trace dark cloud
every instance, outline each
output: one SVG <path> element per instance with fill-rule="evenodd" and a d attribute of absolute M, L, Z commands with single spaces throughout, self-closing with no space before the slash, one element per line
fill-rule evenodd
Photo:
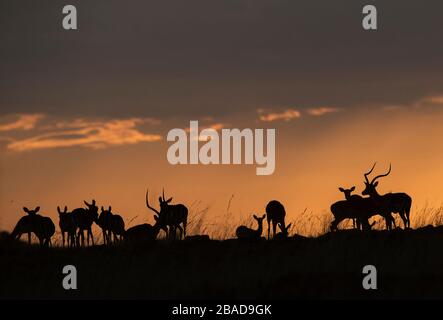
<path fill-rule="evenodd" d="M 368 1 L 348 0 L 325 1 L 315 0 L 251 0 L 123 1 L 119 0 L 69 1 L 78 7 L 79 31 L 64 31 L 61 27 L 63 3 L 54 1 L 2 0 L 0 14 L 0 38 L 3 46 L 0 52 L 0 109 L 2 113 L 48 113 L 77 115 L 134 116 L 153 116 L 157 117 L 223 115 L 245 109 L 254 110 L 271 106 L 310 108 L 324 105 L 342 108 L 375 104 L 405 104 L 423 97 L 443 93 L 443 44 L 441 40 L 443 1 L 371 1 L 379 10 L 379 31 L 366 33 L 361 27 L 361 9 Z"/>

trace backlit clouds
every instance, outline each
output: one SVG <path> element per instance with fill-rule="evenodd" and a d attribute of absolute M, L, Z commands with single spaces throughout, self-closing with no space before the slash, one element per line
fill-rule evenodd
<path fill-rule="evenodd" d="M 339 108 L 327 107 L 318 107 L 316 108 L 311 108 L 307 109 L 307 113 L 310 115 L 315 116 L 322 116 L 326 114 L 338 112 L 341 110 Z"/>
<path fill-rule="evenodd" d="M 283 111 L 275 111 L 268 109 L 258 109 L 257 111 L 259 115 L 259 120 L 263 122 L 286 121 L 286 122 L 300 118 L 302 116 L 302 112 L 309 115 L 312 116 L 322 116 L 327 114 L 342 111 L 338 108 L 328 107 L 316 107 L 314 108 L 309 108 L 304 111 L 299 111 L 293 108 L 289 108 Z"/>
<path fill-rule="evenodd" d="M 133 144 L 144 142 L 152 142 L 159 141 L 163 138 L 157 134 L 148 134 L 141 131 L 137 126 L 144 124 L 152 124 L 155 120 L 148 118 L 131 118 L 127 119 L 118 119 L 106 121 L 102 120 L 89 121 L 84 119 L 75 119 L 70 122 L 57 122 L 52 125 L 48 125 L 43 128 L 30 137 L 10 140 L 6 147 L 12 151 L 25 151 L 41 149 L 63 148 L 80 146 L 89 148 L 98 149 L 114 146 Z"/>
<path fill-rule="evenodd" d="M 287 109 L 281 112 L 275 112 L 269 111 L 265 109 L 258 109 L 259 116 L 259 120 L 263 122 L 284 121 L 290 121 L 295 119 L 300 118 L 301 114 L 298 110 L 292 109 Z"/>
<path fill-rule="evenodd" d="M 34 129 L 38 121 L 44 118 L 44 114 L 20 114 L 15 116 L 14 115 L 15 119 L 13 120 L 5 123 L 1 123 L 0 126 L 0 132 L 4 132 L 18 130 L 29 130 Z"/>

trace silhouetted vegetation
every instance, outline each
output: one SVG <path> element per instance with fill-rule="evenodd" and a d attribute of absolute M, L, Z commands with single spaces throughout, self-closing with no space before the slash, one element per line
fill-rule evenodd
<path fill-rule="evenodd" d="M 197 298 L 201 299 L 220 298 L 349 298 L 443 298 L 441 287 L 443 280 L 443 227 L 427 226 L 416 230 L 369 231 L 345 230 L 325 234 L 315 238 L 296 236 L 280 240 L 262 240 L 244 241 L 238 240 L 210 241 L 205 237 L 197 237 L 192 241 L 170 241 L 162 240 L 141 244 L 119 244 L 111 247 L 103 245 L 83 248 L 43 248 L 12 240 L 5 232 L 0 237 L 0 298 L 145 298 L 150 299 L 173 298 Z M 379 273 L 379 290 L 367 292 L 362 289 L 362 267 L 368 264 L 375 264 Z M 78 290 L 64 291 L 61 286 L 63 265 L 74 264 L 78 271 Z"/>

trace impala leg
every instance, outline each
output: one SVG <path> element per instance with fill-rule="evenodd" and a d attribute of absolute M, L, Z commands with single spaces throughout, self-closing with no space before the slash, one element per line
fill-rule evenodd
<path fill-rule="evenodd" d="M 400 216 L 403 222 L 405 230 L 406 228 L 407 230 L 408 225 L 408 221 L 406 217 L 404 212 L 399 214 L 401 215 Z"/>
<path fill-rule="evenodd" d="M 268 228 L 267 232 L 268 240 L 270 239 L 270 220 L 269 219 L 267 220 L 268 224 Z"/>
<path fill-rule="evenodd" d="M 94 244 L 94 240 L 91 227 L 88 229 L 88 235 L 92 236 L 91 237 L 91 240 L 93 246 Z M 89 242 L 88 240 L 88 244 L 89 246 Z"/>
<path fill-rule="evenodd" d="M 273 231 L 272 235 L 274 239 L 276 232 L 276 222 L 274 221 L 272 221 L 272 225 Z"/>
<path fill-rule="evenodd" d="M 66 232 L 62 231 L 62 247 L 66 246 L 65 245 L 65 233 Z M 69 237 L 68 239 L 68 247 L 69 245 Z"/>
<path fill-rule="evenodd" d="M 180 231 L 180 238 L 179 238 L 181 241 L 183 234 L 183 229 L 179 224 L 177 227 Z"/>

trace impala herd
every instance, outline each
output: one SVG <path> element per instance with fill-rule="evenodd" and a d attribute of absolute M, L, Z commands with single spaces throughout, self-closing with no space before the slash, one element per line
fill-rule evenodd
<path fill-rule="evenodd" d="M 85 207 L 77 208 L 69 212 L 66 205 L 62 211 L 58 206 L 59 222 L 63 246 L 74 247 L 85 246 L 85 237 L 84 233 L 86 230 L 86 245 L 94 244 L 94 237 L 92 231 L 92 226 L 94 222 L 101 228 L 103 235 L 103 241 L 105 245 L 124 241 L 133 243 L 138 242 L 150 242 L 156 240 L 160 230 L 164 231 L 167 239 L 175 240 L 179 229 L 179 239 L 209 239 L 206 235 L 186 237 L 186 231 L 188 216 L 188 208 L 182 204 L 171 204 L 173 198 L 165 199 L 164 189 L 159 199 L 159 210 L 149 205 L 149 191 L 146 192 L 146 207 L 154 212 L 155 225 L 142 224 L 126 229 L 124 221 L 120 215 L 113 212 L 111 206 L 106 209 L 102 206 L 99 214 L 95 199 L 89 203 L 84 201 Z M 338 188 L 344 194 L 345 199 L 332 204 L 330 209 L 334 218 L 330 226 L 331 231 L 337 230 L 339 223 L 346 219 L 352 219 L 354 228 L 360 230 L 370 230 L 373 224 L 369 224 L 369 219 L 377 214 L 385 219 L 387 231 L 392 229 L 392 224 L 396 227 L 392 214 L 398 213 L 403 222 L 404 228 L 410 228 L 410 221 L 411 197 L 404 193 L 397 193 L 379 194 L 376 189 L 378 185 L 378 179 L 388 176 L 391 171 L 391 165 L 387 173 L 376 176 L 370 182 L 368 177 L 375 168 L 375 162 L 369 172 L 364 173 L 365 185 L 362 195 L 368 197 L 352 194 L 356 187 L 348 189 Z M 261 239 L 263 231 L 263 220 L 267 218 L 267 236 L 270 240 L 272 224 L 272 238 L 279 239 L 288 237 L 289 230 L 292 224 L 286 226 L 285 221 L 286 212 L 284 207 L 278 200 L 271 200 L 266 207 L 266 214 L 261 216 L 253 215 L 258 225 L 257 229 L 252 229 L 243 225 L 238 227 L 235 233 L 238 239 Z M 10 236 L 14 239 L 18 239 L 24 234 L 28 234 L 28 243 L 31 243 L 31 233 L 35 234 L 39 241 L 41 246 L 51 246 L 51 239 L 55 232 L 55 225 L 49 217 L 38 214 L 41 207 L 37 207 L 33 210 L 23 207 L 24 212 L 28 215 L 21 217 Z M 280 232 L 276 233 L 278 225 Z"/>

